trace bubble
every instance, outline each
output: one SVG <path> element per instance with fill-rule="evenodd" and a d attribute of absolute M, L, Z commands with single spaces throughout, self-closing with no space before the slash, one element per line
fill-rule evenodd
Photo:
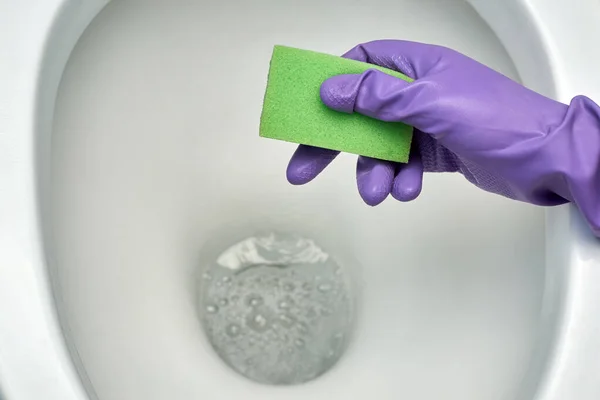
<path fill-rule="evenodd" d="M 222 279 L 223 283 L 229 283 L 231 280 L 232 279 L 228 276 L 224 276 Z"/>
<path fill-rule="evenodd" d="M 251 307 L 257 307 L 263 304 L 264 302 L 263 298 L 259 295 L 255 294 L 252 294 L 246 297 L 246 304 Z"/>
<path fill-rule="evenodd" d="M 282 309 L 287 309 L 291 306 L 290 305 L 287 301 L 281 301 L 279 304 L 279 308 Z"/>
<path fill-rule="evenodd" d="M 293 306 L 294 302 L 292 298 L 288 296 L 285 296 L 287 297 L 283 299 L 279 302 L 278 307 L 282 310 L 287 310 L 291 308 Z"/>
<path fill-rule="evenodd" d="M 264 332 L 268 330 L 269 326 L 268 321 L 265 316 L 259 313 L 253 313 L 247 316 L 246 322 L 247 326 L 255 331 L 260 332 Z"/>
<path fill-rule="evenodd" d="M 301 348 L 305 346 L 305 344 L 304 340 L 300 339 L 296 339 L 294 342 L 294 343 L 297 347 Z"/>
<path fill-rule="evenodd" d="M 211 280 L 212 278 L 211 274 L 207 272 L 205 272 L 202 274 L 202 278 L 205 280 Z"/>
<path fill-rule="evenodd" d="M 206 307 L 206 311 L 211 314 L 214 314 L 218 312 L 219 310 L 218 306 L 212 304 L 207 306 Z"/>
<path fill-rule="evenodd" d="M 228 336 L 232 337 L 236 337 L 240 334 L 240 330 L 241 330 L 240 326 L 236 324 L 231 324 L 226 328 L 226 332 Z"/>
<path fill-rule="evenodd" d="M 254 318 L 253 320 L 256 324 L 257 326 L 262 327 L 266 326 L 267 322 L 266 318 L 260 314 L 257 314 Z"/>
<path fill-rule="evenodd" d="M 321 292 L 328 292 L 332 289 L 332 285 L 329 283 L 323 283 L 318 286 L 318 290 Z"/>

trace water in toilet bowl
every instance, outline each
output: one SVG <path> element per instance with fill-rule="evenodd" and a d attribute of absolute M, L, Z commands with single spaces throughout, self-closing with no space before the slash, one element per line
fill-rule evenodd
<path fill-rule="evenodd" d="M 288 234 L 271 233 L 266 235 L 250 237 L 228 248 L 210 265 L 201 267 L 199 282 L 199 315 L 209 341 L 219 356 L 233 369 L 256 382 L 268 384 L 298 384 L 314 379 L 329 370 L 340 359 L 347 345 L 353 322 L 352 292 L 350 283 L 343 267 L 311 240 Z"/>

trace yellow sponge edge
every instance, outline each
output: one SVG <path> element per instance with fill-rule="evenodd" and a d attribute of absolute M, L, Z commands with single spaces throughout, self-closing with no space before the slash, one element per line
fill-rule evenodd
<path fill-rule="evenodd" d="M 413 80 L 399 72 L 374 65 L 316 52 L 278 45 L 274 47 L 272 55 L 260 124 L 260 136 L 268 138 L 329 149 L 366 156 L 378 159 L 404 163 L 408 162 L 413 128 L 402 123 L 381 121 L 359 114 L 348 114 L 331 110 L 322 103 L 320 96 L 320 86 L 327 79 L 333 76 L 343 74 L 358 74 L 370 69 L 376 69 L 409 82 Z"/>

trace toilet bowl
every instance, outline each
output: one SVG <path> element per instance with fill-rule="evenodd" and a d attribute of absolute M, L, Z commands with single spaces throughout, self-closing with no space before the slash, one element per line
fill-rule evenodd
<path fill-rule="evenodd" d="M 426 176 L 422 197 L 404 205 L 390 199 L 375 209 L 363 205 L 354 187 L 354 156 L 343 155 L 311 184 L 297 188 L 285 182 L 285 165 L 295 146 L 258 139 L 257 126 L 270 52 L 276 42 L 338 54 L 357 43 L 385 37 L 431 42 L 451 46 L 544 94 L 567 103 L 577 93 L 600 99 L 599 56 L 592 51 L 600 34 L 595 18 L 600 6 L 591 0 L 566 9 L 559 0 L 449 1 L 374 0 L 370 2 L 260 0 L 256 2 L 57 0 L 22 0 L 18 2 L 0 1 L 0 224 L 0 400 L 58 399 L 62 400 L 171 399 L 367 399 L 441 399 L 590 400 L 600 397 L 600 309 L 600 247 L 572 205 L 543 209 L 482 193 L 454 174 Z M 270 385 L 247 378 L 218 355 L 201 312 L 206 306 L 199 278 L 229 246 L 265 232 L 283 232 L 306 237 L 328 251 L 348 276 L 353 315 L 344 352 L 328 370 L 299 385 Z"/>

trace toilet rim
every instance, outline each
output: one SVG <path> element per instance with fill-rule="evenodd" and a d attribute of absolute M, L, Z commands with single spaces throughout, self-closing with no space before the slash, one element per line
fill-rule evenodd
<path fill-rule="evenodd" d="M 0 336 L 0 396 L 8 400 L 44 397 L 50 399 L 81 400 L 90 398 L 66 345 L 58 319 L 47 273 L 41 220 L 44 214 L 43 186 L 47 184 L 49 141 L 55 99 L 61 76 L 71 51 L 85 29 L 110 0 L 22 0 L 18 2 L 0 2 L 0 25 L 4 33 L 0 37 L 0 188 Z M 600 329 L 600 282 L 600 247 L 573 206 L 551 208 L 546 211 L 547 275 L 540 339 L 523 394 L 523 400 L 596 399 L 600 394 L 600 383 L 592 372 L 600 370 Z M 524 82 L 534 89 L 564 102 L 581 93 L 600 99 L 600 78 L 595 74 L 600 68 L 600 54 L 582 53 L 579 49 L 595 46 L 600 34 L 600 26 L 593 20 L 600 6 L 593 0 L 580 0 L 577 7 L 563 7 L 561 0 L 468 0 L 497 35 L 507 50 Z"/>

